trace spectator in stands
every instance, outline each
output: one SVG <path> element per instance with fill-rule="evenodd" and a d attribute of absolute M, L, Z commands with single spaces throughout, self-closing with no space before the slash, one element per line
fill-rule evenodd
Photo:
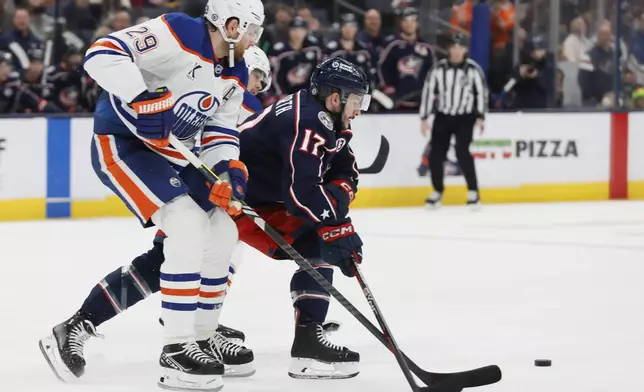
<path fill-rule="evenodd" d="M 259 46 L 267 53 L 273 45 L 279 42 L 285 42 L 289 40 L 289 25 L 293 17 L 292 9 L 284 4 L 277 4 L 274 9 L 274 16 L 275 22 L 272 24 L 266 27 L 262 39 L 266 41 Z"/>
<path fill-rule="evenodd" d="M 526 48 L 522 54 L 520 64 L 517 68 L 514 77 L 516 83 L 513 90 L 515 94 L 514 105 L 516 109 L 533 109 L 548 108 L 549 94 L 554 89 L 554 67 L 549 60 L 547 50 L 547 43 L 544 38 L 540 36 L 536 36 L 526 44 Z"/>
<path fill-rule="evenodd" d="M 503 50 L 510 43 L 514 27 L 515 17 L 515 9 L 513 4 L 508 0 L 493 0 L 491 7 L 491 32 L 493 44 L 493 48 L 496 50 Z"/>
<path fill-rule="evenodd" d="M 114 32 L 115 31 L 119 31 L 127 28 L 132 26 L 131 16 L 126 9 L 122 9 L 115 13 L 110 24 Z"/>
<path fill-rule="evenodd" d="M 309 34 L 313 36 L 321 42 L 323 41 L 322 28 L 320 21 L 314 17 L 310 7 L 306 6 L 302 6 L 297 9 L 296 15 L 306 20 L 308 24 L 309 28 Z"/>
<path fill-rule="evenodd" d="M 50 113 L 59 113 L 60 109 L 46 100 L 36 94 L 32 91 L 21 81 L 18 73 L 13 71 L 11 63 L 11 54 L 4 52 L 0 52 L 0 114 L 25 113 L 35 113 L 39 112 Z"/>
<path fill-rule="evenodd" d="M 413 8 L 408 8 L 401 14 L 400 35 L 388 37 L 385 48 L 381 51 L 377 67 L 379 82 L 382 91 L 396 101 L 398 108 L 407 109 L 419 109 L 423 84 L 426 75 L 433 65 L 435 60 L 433 48 L 418 35 L 418 11 Z"/>
<path fill-rule="evenodd" d="M 31 22 L 30 24 L 32 32 L 41 40 L 46 40 L 51 38 L 54 30 L 54 18 L 46 13 L 47 9 L 44 3 L 44 0 L 28 0 L 28 8 L 31 18 Z"/>
<path fill-rule="evenodd" d="M 374 56 L 377 56 L 380 52 L 384 45 L 385 38 L 381 35 L 382 19 L 380 12 L 375 9 L 369 9 L 364 16 L 364 30 L 359 34 L 357 39 L 369 48 Z"/>
<path fill-rule="evenodd" d="M 86 44 L 89 44 L 92 36 L 99 24 L 92 14 L 89 7 L 89 0 L 73 0 L 63 9 L 63 16 L 65 17 L 67 29 L 79 36 Z"/>
<path fill-rule="evenodd" d="M 586 23 L 584 19 L 580 16 L 572 20 L 570 24 L 570 33 L 563 42 L 562 54 L 563 60 L 573 62 L 579 62 L 592 45 L 591 41 L 586 36 L 587 32 Z"/>
<path fill-rule="evenodd" d="M 582 93 L 582 99 L 586 105 L 596 106 L 602 102 L 607 93 L 611 93 L 613 88 L 613 73 L 616 68 L 614 62 L 614 52 L 612 30 L 609 22 L 603 22 L 598 29 L 596 39 L 596 43 L 584 56 L 580 62 L 579 83 Z"/>
<path fill-rule="evenodd" d="M 459 32 L 463 30 L 470 34 L 471 30 L 473 12 L 473 8 L 478 2 L 478 0 L 464 0 L 461 4 L 457 4 L 453 5 L 452 10 L 450 21 L 451 25 L 458 28 L 453 33 Z"/>
<path fill-rule="evenodd" d="M 85 112 L 88 108 L 82 106 L 83 100 L 82 91 L 83 93 L 82 76 L 80 69 L 83 58 L 83 54 L 74 48 L 69 48 L 62 57 L 62 61 L 58 65 L 50 67 L 47 78 L 51 88 L 50 100 L 63 110 L 69 113 Z"/>
<path fill-rule="evenodd" d="M 33 66 L 38 67 L 35 63 L 40 63 L 40 68 L 42 68 L 43 50 L 43 42 L 36 37 L 31 31 L 30 26 L 30 16 L 27 9 L 23 8 L 17 8 L 13 18 L 13 22 L 14 30 L 4 36 L 0 45 L 0 50 L 11 53 L 13 60 L 14 69 L 22 73 Z"/>

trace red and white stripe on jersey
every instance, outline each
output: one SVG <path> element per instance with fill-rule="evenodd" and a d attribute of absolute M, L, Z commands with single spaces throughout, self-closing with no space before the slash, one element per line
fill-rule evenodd
<path fill-rule="evenodd" d="M 289 194 L 296 206 L 302 210 L 315 222 L 321 222 L 321 220 L 305 205 L 298 200 L 294 189 L 296 169 L 293 160 L 293 156 L 296 151 L 295 146 L 298 140 L 299 135 L 300 117 L 300 97 L 301 91 L 299 91 L 294 95 L 295 105 L 294 103 L 295 111 L 295 132 L 292 144 L 290 150 L 290 155 L 289 159 L 291 170 L 291 183 L 289 187 Z M 333 214 L 334 218 L 338 219 L 335 210 L 331 202 L 322 185 L 318 185 L 322 193 L 328 204 L 330 210 Z M 319 176 L 321 179 L 322 171 L 322 158 L 320 158 L 320 163 Z"/>
<path fill-rule="evenodd" d="M 110 180 L 112 184 L 118 191 L 137 215 L 144 221 L 149 220 L 154 213 L 164 204 L 145 184 L 123 160 L 119 157 L 114 136 L 110 135 L 94 135 L 94 142 L 97 149 L 101 170 Z"/>

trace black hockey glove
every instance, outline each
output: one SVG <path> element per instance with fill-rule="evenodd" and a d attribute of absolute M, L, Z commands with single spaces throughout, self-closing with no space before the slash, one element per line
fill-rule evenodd
<path fill-rule="evenodd" d="M 349 218 L 346 219 L 323 222 L 317 229 L 320 243 L 321 252 L 321 256 L 324 261 L 339 267 L 345 276 L 354 277 L 353 262 L 362 263 L 362 241 L 356 232 Z"/>

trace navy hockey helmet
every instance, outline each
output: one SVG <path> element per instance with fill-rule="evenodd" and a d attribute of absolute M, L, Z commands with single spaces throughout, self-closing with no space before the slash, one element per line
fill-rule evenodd
<path fill-rule="evenodd" d="M 321 101 L 337 91 L 340 95 L 342 104 L 345 105 L 350 94 L 355 94 L 361 97 L 361 110 L 366 111 L 369 106 L 371 97 L 369 94 L 369 80 L 366 74 L 359 68 L 350 62 L 341 58 L 332 58 L 326 60 L 317 66 L 313 72 L 310 81 L 311 94 L 316 97 Z"/>

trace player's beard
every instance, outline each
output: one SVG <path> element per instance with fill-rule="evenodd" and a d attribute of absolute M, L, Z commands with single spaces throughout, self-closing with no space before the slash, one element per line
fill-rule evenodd
<path fill-rule="evenodd" d="M 234 58 L 236 62 L 240 61 L 244 58 L 243 57 L 245 50 L 242 46 L 241 44 L 236 44 L 234 50 Z"/>

